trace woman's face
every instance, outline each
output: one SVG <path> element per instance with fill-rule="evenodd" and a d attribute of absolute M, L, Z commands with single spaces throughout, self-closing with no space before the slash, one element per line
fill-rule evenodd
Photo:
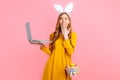
<path fill-rule="evenodd" d="M 60 27 L 67 27 L 70 22 L 70 21 L 67 15 L 66 14 L 62 14 L 64 15 L 61 15 L 59 22 L 60 23 Z"/>

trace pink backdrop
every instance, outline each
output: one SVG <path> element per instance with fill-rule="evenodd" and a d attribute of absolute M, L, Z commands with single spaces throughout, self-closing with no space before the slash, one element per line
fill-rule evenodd
<path fill-rule="evenodd" d="M 72 13 L 71 14 L 73 29 L 78 35 L 77 45 L 75 51 L 73 55 L 73 61 L 78 64 L 79 64 L 81 68 L 81 72 L 78 76 L 74 77 L 74 80 L 120 80 L 120 4 L 119 6 L 120 2 L 119 0 L 1 0 L 0 3 L 0 80 L 41 80 L 41 76 L 43 72 L 44 66 L 48 58 L 48 56 L 39 50 L 39 46 L 37 45 L 31 45 L 27 40 L 26 36 L 25 23 L 29 20 L 31 24 L 32 34 L 34 39 L 49 39 L 49 33 L 53 32 L 54 31 L 57 18 L 58 14 L 52 6 L 56 3 L 60 4 L 63 6 L 72 1 L 74 4 L 74 8 Z"/>

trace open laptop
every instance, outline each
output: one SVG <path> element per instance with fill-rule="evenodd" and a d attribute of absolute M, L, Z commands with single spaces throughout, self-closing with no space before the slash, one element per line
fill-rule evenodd
<path fill-rule="evenodd" d="M 47 43 L 51 43 L 51 41 L 47 40 L 33 40 L 32 37 L 31 33 L 30 24 L 28 21 L 25 25 L 26 27 L 27 37 L 28 41 L 32 44 L 36 44 Z"/>

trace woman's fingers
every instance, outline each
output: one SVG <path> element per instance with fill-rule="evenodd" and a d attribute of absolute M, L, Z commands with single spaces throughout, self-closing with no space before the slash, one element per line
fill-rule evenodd
<path fill-rule="evenodd" d="M 42 43 L 40 43 L 40 46 L 46 46 Z"/>

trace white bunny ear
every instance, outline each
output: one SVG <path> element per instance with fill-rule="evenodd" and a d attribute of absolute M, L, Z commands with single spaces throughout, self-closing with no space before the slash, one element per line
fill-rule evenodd
<path fill-rule="evenodd" d="M 73 3 L 72 2 L 70 3 L 65 7 L 64 11 L 68 13 L 72 13 L 71 12 L 73 8 Z"/>
<path fill-rule="evenodd" d="M 64 12 L 63 11 L 63 7 L 61 5 L 55 4 L 54 6 L 56 10 L 60 13 Z"/>

